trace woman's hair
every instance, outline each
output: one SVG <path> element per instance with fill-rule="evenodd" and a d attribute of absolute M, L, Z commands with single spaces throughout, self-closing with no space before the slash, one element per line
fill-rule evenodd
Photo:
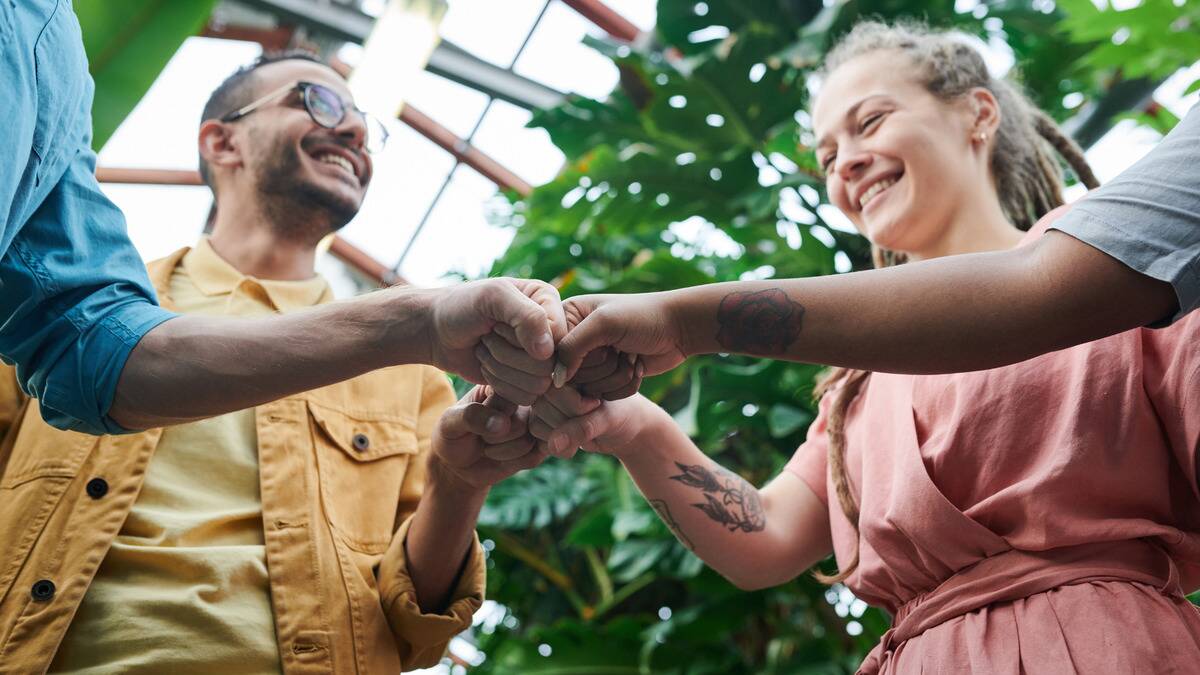
<path fill-rule="evenodd" d="M 991 77 L 981 54 L 958 35 L 913 23 L 888 24 L 869 20 L 856 25 L 826 56 L 823 71 L 827 75 L 856 57 L 882 50 L 898 51 L 912 61 L 916 78 L 936 97 L 948 103 L 978 87 L 988 89 L 997 100 L 1001 119 L 992 147 L 991 170 L 1003 213 L 1019 229 L 1028 230 L 1045 214 L 1063 203 L 1059 157 L 1066 161 L 1079 179 L 1090 189 L 1099 185 L 1080 149 L 1049 116 L 1035 106 L 1013 83 Z M 828 420 L 828 462 L 837 498 L 845 515 L 857 531 L 859 526 L 859 507 L 851 491 L 845 463 L 845 422 L 848 410 L 868 381 L 871 372 L 834 367 L 817 384 L 815 396 L 833 395 Z M 902 253 L 871 247 L 876 268 L 900 264 L 906 260 Z M 816 575 L 825 584 L 846 580 L 860 564 L 857 546 L 852 561 L 834 576 Z"/>

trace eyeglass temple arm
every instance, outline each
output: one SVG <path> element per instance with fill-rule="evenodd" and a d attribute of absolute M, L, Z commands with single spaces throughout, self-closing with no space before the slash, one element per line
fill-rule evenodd
<path fill-rule="evenodd" d="M 248 114 L 267 102 L 294 89 L 299 85 L 293 83 L 280 88 L 240 108 L 221 117 L 219 121 L 228 122 L 234 121 Z"/>

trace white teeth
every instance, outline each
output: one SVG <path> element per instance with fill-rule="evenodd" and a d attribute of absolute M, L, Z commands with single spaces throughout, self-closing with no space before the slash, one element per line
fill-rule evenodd
<path fill-rule="evenodd" d="M 344 169 L 349 173 L 353 175 L 355 174 L 354 168 L 350 161 L 340 155 L 332 154 L 324 154 L 317 157 L 318 161 L 339 166 Z"/>
<path fill-rule="evenodd" d="M 889 178 L 880 181 L 872 185 L 859 199 L 860 209 L 865 208 L 866 204 L 870 202 L 876 195 L 895 184 L 898 178 Z"/>

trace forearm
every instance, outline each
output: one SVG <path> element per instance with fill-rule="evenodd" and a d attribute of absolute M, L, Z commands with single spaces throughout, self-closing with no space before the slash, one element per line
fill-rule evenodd
<path fill-rule="evenodd" d="M 479 513 L 486 498 L 487 491 L 466 486 L 450 477 L 433 460 L 430 464 L 429 481 L 419 503 L 408 531 L 405 546 L 409 575 L 412 580 L 418 605 L 424 613 L 441 613 L 446 608 L 470 550 Z"/>
<path fill-rule="evenodd" d="M 374 369 L 401 363 L 430 363 L 429 310 L 436 290 L 388 289 L 351 301 L 340 302 L 286 315 L 255 318 L 182 316 L 163 323 L 145 335 L 131 354 L 120 376 L 109 416 L 126 429 L 142 429 L 182 422 L 242 409 L 353 377 Z"/>
<path fill-rule="evenodd" d="M 621 461 L 649 503 L 682 544 L 737 586 L 749 589 L 781 583 L 825 555 L 828 549 L 813 532 L 814 548 L 820 550 L 808 561 L 796 561 L 791 554 L 799 541 L 810 537 L 799 523 L 788 523 L 777 517 L 775 505 L 755 487 L 709 458 L 664 413 L 620 454 Z"/>
<path fill-rule="evenodd" d="M 1138 274 L 1101 252 L 1066 235 L 1052 231 L 1027 247 L 1001 252 L 956 256 L 880 270 L 816 278 L 718 284 L 672 292 L 670 302 L 686 354 L 731 352 L 889 372 L 920 373 L 966 371 L 1000 366 L 1151 323 L 1171 314 L 1176 299 L 1168 285 Z"/>

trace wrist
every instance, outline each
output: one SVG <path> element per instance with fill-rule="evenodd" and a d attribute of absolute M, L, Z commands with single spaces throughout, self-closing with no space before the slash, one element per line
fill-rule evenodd
<path fill-rule="evenodd" d="M 680 351 L 685 358 L 716 351 L 712 337 L 705 334 L 709 323 L 705 312 L 701 288 L 686 288 L 664 292 L 664 314 L 677 337 L 676 341 Z"/>
<path fill-rule="evenodd" d="M 481 506 L 491 487 L 486 485 L 480 486 L 465 479 L 452 467 L 448 465 L 436 454 L 430 454 L 427 463 L 427 481 L 422 499 L 438 500 L 443 499 L 448 503 L 463 505 L 477 504 Z"/>
<path fill-rule="evenodd" d="M 645 462 L 656 463 L 663 461 L 665 450 L 670 445 L 668 438 L 672 432 L 680 433 L 678 427 L 670 415 L 648 400 L 637 395 L 629 401 L 640 399 L 645 403 L 644 409 L 646 413 L 640 423 L 636 425 L 637 430 L 629 441 L 611 453 L 626 466 Z"/>
<path fill-rule="evenodd" d="M 436 300 L 443 293 L 443 289 L 426 289 L 396 288 L 380 292 L 384 297 L 382 309 L 383 334 L 378 342 L 385 352 L 382 356 L 386 365 L 418 364 L 438 365 L 438 342 L 435 325 Z"/>

